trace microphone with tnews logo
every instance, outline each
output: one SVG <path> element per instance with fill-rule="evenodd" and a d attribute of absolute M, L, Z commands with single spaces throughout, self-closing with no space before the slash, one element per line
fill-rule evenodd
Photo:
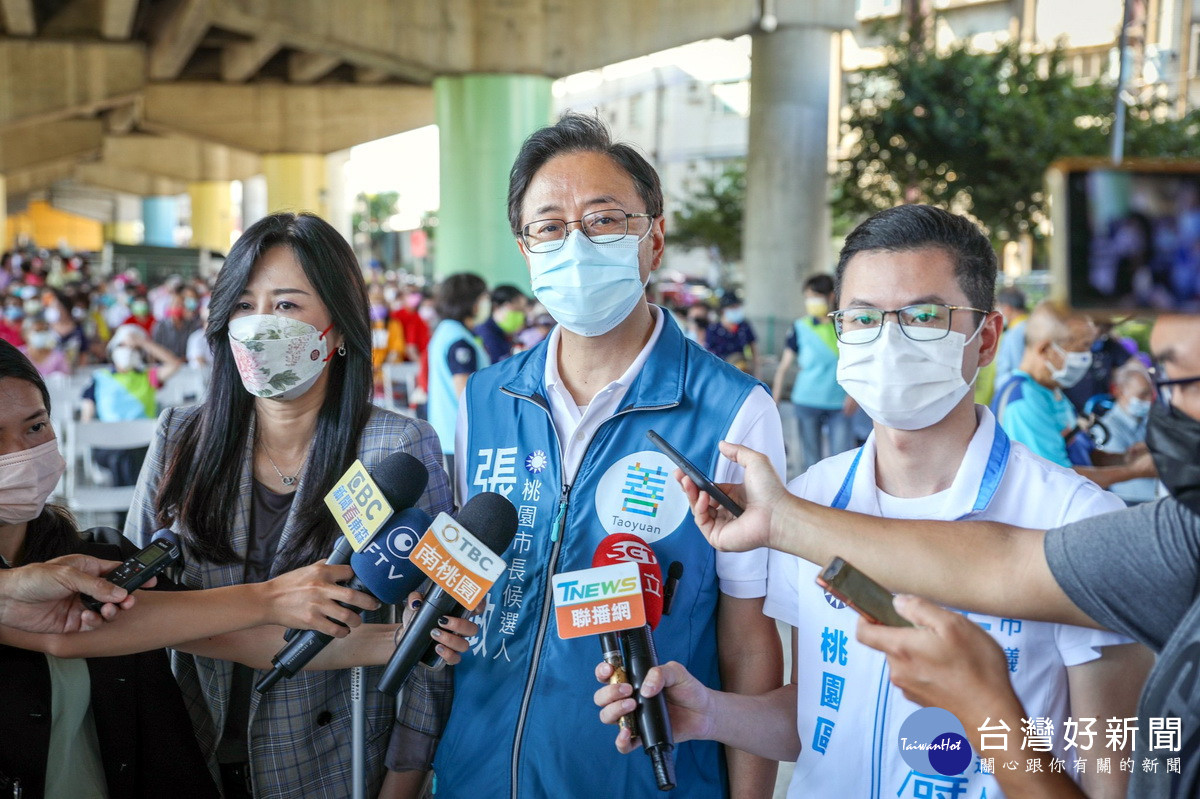
<path fill-rule="evenodd" d="M 434 581 L 435 586 L 426 597 L 422 607 L 406 628 L 381 677 L 378 687 L 381 692 L 395 696 L 419 661 L 435 656 L 431 632 L 438 627 L 438 619 L 476 608 L 506 567 L 501 555 L 508 547 L 516 533 L 518 524 L 516 509 L 508 499 L 498 493 L 484 492 L 471 497 L 454 519 L 444 512 L 438 516 L 413 550 L 411 560 Z"/>
<path fill-rule="evenodd" d="M 663 590 L 662 571 L 654 552 L 640 537 L 626 533 L 608 535 L 598 547 L 593 558 L 593 567 L 629 562 L 636 563 L 641 580 L 641 592 L 645 611 L 646 625 L 621 631 L 619 635 L 624 644 L 625 662 L 637 705 L 633 713 L 644 750 L 651 760 L 658 788 L 664 791 L 675 788 L 674 740 L 663 692 L 651 697 L 641 697 L 641 687 L 650 669 L 659 664 L 651 631 L 659 624 L 663 611 Z M 602 647 L 607 650 L 611 645 L 602 637 Z"/>
<path fill-rule="evenodd" d="M 376 466 L 369 478 L 357 471 L 362 465 L 356 463 L 328 497 L 341 497 L 355 524 L 340 537 L 327 563 L 352 565 L 355 575 L 346 587 L 370 594 L 384 604 L 395 604 L 419 587 L 426 577 L 408 561 L 408 555 L 420 534 L 429 526 L 429 515 L 413 506 L 423 492 L 428 481 L 428 470 L 420 461 L 407 453 L 397 452 L 388 456 Z M 332 640 L 332 636 L 316 631 L 289 631 L 287 643 L 272 660 L 273 668 L 254 686 L 258 692 L 265 693 L 280 679 L 293 677 Z M 366 525 L 373 512 L 382 518 L 384 511 L 376 492 L 395 510 L 373 533 Z M 360 543 L 356 552 L 354 534 Z"/>

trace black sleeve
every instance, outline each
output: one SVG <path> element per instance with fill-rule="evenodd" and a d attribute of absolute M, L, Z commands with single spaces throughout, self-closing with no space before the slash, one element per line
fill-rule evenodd
<path fill-rule="evenodd" d="M 450 345 L 447 355 L 447 360 L 451 375 L 474 373 L 478 368 L 476 351 L 470 343 L 461 340 Z"/>
<path fill-rule="evenodd" d="M 798 354 L 799 352 L 799 346 L 798 339 L 794 325 L 789 331 L 785 343 L 786 348 Z"/>
<path fill-rule="evenodd" d="M 1068 597 L 1094 620 L 1105 627 L 1131 637 L 1159 652 L 1196 599 L 1200 552 L 1200 517 L 1170 497 L 1134 507 L 1088 518 L 1047 532 L 1043 548 L 1052 573 Z"/>
<path fill-rule="evenodd" d="M 84 390 L 82 395 L 82 399 L 94 402 L 95 400 L 96 383 L 93 379 Z"/>

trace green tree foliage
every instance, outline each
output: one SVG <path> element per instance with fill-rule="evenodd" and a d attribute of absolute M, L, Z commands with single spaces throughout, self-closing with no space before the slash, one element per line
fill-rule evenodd
<path fill-rule="evenodd" d="M 1012 43 L 990 53 L 977 52 L 960 43 L 938 53 L 909 48 L 904 38 L 891 43 L 885 65 L 856 75 L 850 84 L 842 128 L 847 153 L 835 172 L 832 202 L 836 218 L 852 224 L 872 213 L 905 202 L 927 202 L 970 214 L 990 232 L 994 240 L 1004 240 L 1026 232 L 1036 235 L 1047 213 L 1043 173 L 1054 160 L 1070 156 L 1108 156 L 1114 110 L 1114 88 L 1103 83 L 1080 84 L 1066 68 L 1063 49 L 1035 55 Z M 1173 120 L 1165 102 L 1129 108 L 1125 153 L 1127 157 L 1196 155 L 1195 137 L 1200 123 L 1195 114 Z"/>
<path fill-rule="evenodd" d="M 746 175 L 744 161 L 731 161 L 720 173 L 696 179 L 694 191 L 680 203 L 680 208 L 674 212 L 671 223 L 667 227 L 667 242 L 681 247 L 705 249 L 718 260 L 722 271 L 741 258 L 743 219 L 746 191 Z"/>

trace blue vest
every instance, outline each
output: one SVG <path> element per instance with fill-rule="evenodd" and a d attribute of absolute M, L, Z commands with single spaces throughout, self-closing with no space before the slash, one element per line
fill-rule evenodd
<path fill-rule="evenodd" d="M 609 533 L 633 532 L 651 543 L 664 573 L 674 560 L 685 566 L 670 616 L 664 616 L 654 634 L 660 663 L 677 659 L 708 686 L 718 687 L 716 620 L 718 592 L 714 551 L 694 525 L 684 494 L 672 476 L 675 466 L 644 437 L 648 429 L 656 430 L 710 476 L 719 458 L 717 447 L 751 390 L 760 384 L 687 340 L 668 314 L 659 339 L 616 414 L 599 426 L 571 486 L 563 485 L 559 442 L 551 418 L 544 378 L 547 342 L 473 375 L 467 387 L 468 451 L 458 455 L 465 460 L 469 496 L 488 489 L 506 494 L 518 509 L 519 532 L 503 558 L 510 565 L 481 606 L 481 632 L 455 672 L 455 695 L 451 715 L 435 759 L 435 796 L 456 799 L 579 796 L 644 797 L 658 795 L 649 759 L 640 751 L 622 757 L 612 745 L 618 729 L 602 724 L 592 700 L 601 647 L 594 635 L 565 641 L 557 636 L 549 585 L 554 574 L 590 567 L 597 544 Z M 678 788 L 673 795 L 703 799 L 727 795 L 722 749 L 713 742 L 689 742 L 676 746 Z"/>
<path fill-rule="evenodd" d="M 454 454 L 455 432 L 458 413 L 458 399 L 447 359 L 451 346 L 459 341 L 467 341 L 475 349 L 478 370 L 488 366 L 490 361 L 486 353 L 475 337 L 462 323 L 447 319 L 439 323 L 430 341 L 427 353 L 429 366 L 428 375 L 428 419 L 438 436 L 444 454 Z"/>
<path fill-rule="evenodd" d="M 832 348 L 814 329 L 811 316 L 795 320 L 794 327 L 798 349 L 797 362 L 799 369 L 793 385 L 791 400 L 793 404 L 827 410 L 840 410 L 843 406 L 846 394 L 837 381 L 837 368 L 839 356 L 836 347 Z M 832 333 L 832 322 L 829 327 Z"/>

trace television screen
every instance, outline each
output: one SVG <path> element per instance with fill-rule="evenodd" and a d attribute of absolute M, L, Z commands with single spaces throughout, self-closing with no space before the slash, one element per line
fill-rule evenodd
<path fill-rule="evenodd" d="M 1200 312 L 1200 163 L 1170 164 L 1130 162 L 1124 167 L 1100 166 L 1061 168 L 1066 209 L 1055 208 L 1055 237 L 1066 236 L 1055 249 L 1066 256 L 1066 282 L 1070 304 L 1079 310 Z"/>

